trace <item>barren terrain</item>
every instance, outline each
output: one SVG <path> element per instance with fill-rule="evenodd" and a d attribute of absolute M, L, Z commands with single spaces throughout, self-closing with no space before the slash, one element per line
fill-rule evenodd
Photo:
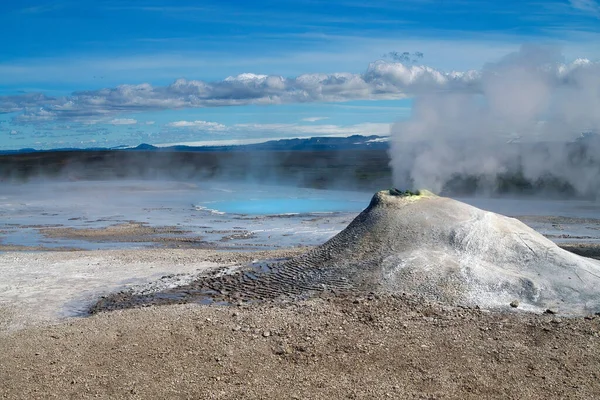
<path fill-rule="evenodd" d="M 90 318 L 71 320 L 56 326 L 27 329 L 0 337 L 0 398 L 160 398 L 247 399 L 273 398 L 321 399 L 378 398 L 459 399 L 500 398 L 504 399 L 551 398 L 589 399 L 600 397 L 600 318 L 596 316 L 572 319 L 523 313 L 494 313 L 422 302 L 412 296 L 380 297 L 320 298 L 298 303 L 268 303 L 238 307 L 212 307 L 192 304 L 144 308 L 100 314 Z"/>

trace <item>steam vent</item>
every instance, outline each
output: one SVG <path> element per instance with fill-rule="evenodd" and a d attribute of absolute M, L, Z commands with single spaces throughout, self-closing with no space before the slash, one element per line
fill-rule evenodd
<path fill-rule="evenodd" d="M 538 312 L 550 309 L 566 314 L 581 314 L 600 311 L 600 262 L 567 252 L 518 220 L 485 211 L 452 199 L 437 196 L 427 191 L 416 193 L 387 190 L 376 193 L 367 208 L 344 230 L 327 242 L 303 255 L 282 262 L 264 263 L 242 267 L 232 272 L 223 272 L 203 277 L 191 284 L 159 293 L 141 294 L 122 292 L 103 298 L 92 308 L 91 312 L 143 305 L 206 300 L 228 302 L 251 301 L 287 297 L 303 298 L 324 291 L 408 293 L 443 302 L 487 308 L 508 308 L 510 303 L 519 304 L 519 308 Z"/>

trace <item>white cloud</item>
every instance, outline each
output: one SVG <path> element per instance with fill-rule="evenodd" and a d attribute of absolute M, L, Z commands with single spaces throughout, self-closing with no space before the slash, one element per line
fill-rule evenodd
<path fill-rule="evenodd" d="M 145 125 L 154 125 L 155 123 L 155 121 L 147 121 L 146 120 Z"/>
<path fill-rule="evenodd" d="M 94 119 L 126 112 L 189 108 L 229 106 L 253 104 L 270 104 L 368 99 L 397 99 L 425 90 L 438 90 L 442 88 L 468 86 L 478 77 L 476 73 L 441 72 L 428 67 L 378 61 L 370 65 L 365 74 L 340 73 L 328 74 L 306 74 L 290 78 L 266 75 L 242 74 L 214 82 L 180 79 L 167 86 L 153 86 L 149 84 L 125 85 L 92 91 L 75 92 L 70 97 L 52 98 L 41 95 L 31 95 L 0 97 L 0 112 L 13 112 L 37 106 L 55 114 L 58 119 L 80 120 L 84 118 Z"/>
<path fill-rule="evenodd" d="M 595 0 L 570 0 L 571 5 L 575 8 L 584 12 L 589 13 L 599 18 L 600 18 L 600 4 Z"/>
<path fill-rule="evenodd" d="M 321 120 L 325 120 L 329 118 L 330 117 L 307 117 L 309 118 L 305 118 L 301 119 L 301 121 L 306 122 L 316 122 Z"/>
<path fill-rule="evenodd" d="M 242 74 L 214 82 L 180 79 L 167 86 L 153 86 L 149 84 L 125 85 L 98 90 L 76 92 L 67 97 L 52 98 L 42 94 L 0 97 L 0 113 L 24 111 L 21 123 L 47 118 L 50 114 L 56 120 L 80 121 L 96 120 L 128 112 L 191 108 L 214 107 L 256 104 L 274 104 L 320 102 L 339 102 L 355 100 L 384 99 L 398 99 L 410 96 L 447 92 L 460 93 L 483 93 L 482 76 L 486 70 L 453 71 L 447 72 L 423 65 L 407 65 L 393 62 L 377 61 L 370 64 L 364 73 L 305 74 L 290 78 L 268 75 Z M 581 76 L 600 72 L 600 64 L 578 60 L 570 64 L 550 63 L 538 72 L 545 76 L 554 76 L 554 85 L 566 88 L 576 85 Z M 179 121 L 168 126 L 175 127 L 192 127 L 216 130 L 223 129 L 219 124 L 202 121 Z M 116 124 L 135 123 L 133 119 L 113 119 Z"/>
<path fill-rule="evenodd" d="M 303 137 L 320 136 L 340 136 L 342 137 L 354 135 L 388 135 L 390 127 L 389 123 L 365 123 L 350 125 L 318 124 L 304 125 L 279 123 L 281 124 L 243 124 L 225 125 L 213 122 L 201 121 L 177 121 L 165 125 L 170 128 L 187 129 L 196 132 L 226 132 L 233 136 L 241 136 L 261 134 L 268 135 L 272 137 L 298 137 L 299 134 Z"/>
<path fill-rule="evenodd" d="M 43 108 L 39 108 L 39 109 L 35 111 L 27 110 L 22 114 L 15 118 L 15 122 L 22 123 L 35 123 L 51 121 L 56 118 L 56 113 L 47 110 Z"/>
<path fill-rule="evenodd" d="M 166 126 L 174 128 L 193 128 L 201 130 L 212 131 L 219 131 L 227 129 L 225 125 L 214 122 L 204 121 L 200 120 L 192 121 L 185 121 L 177 121 L 166 124 Z"/>
<path fill-rule="evenodd" d="M 110 124 L 115 125 L 133 125 L 137 124 L 137 120 L 136 119 L 126 118 L 117 118 L 110 121 Z"/>
<path fill-rule="evenodd" d="M 238 131 L 259 132 L 275 132 L 289 136 L 301 135 L 324 136 L 333 136 L 369 135 L 388 135 L 390 130 L 390 123 L 360 123 L 362 124 L 349 125 L 345 126 L 329 124 L 308 125 L 286 124 L 239 124 L 233 125 L 230 129 Z"/>

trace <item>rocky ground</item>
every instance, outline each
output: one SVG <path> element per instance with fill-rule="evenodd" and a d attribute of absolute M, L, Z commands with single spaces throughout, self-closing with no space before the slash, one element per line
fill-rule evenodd
<path fill-rule="evenodd" d="M 13 399 L 52 398 L 171 398 L 238 399 L 287 398 L 294 399 L 362 399 L 404 398 L 427 399 L 533 399 L 546 398 L 590 399 L 600 397 L 600 316 L 567 319 L 551 315 L 535 315 L 521 312 L 491 313 L 476 309 L 444 306 L 408 296 L 385 297 L 367 296 L 323 297 L 296 303 L 267 303 L 230 307 L 203 306 L 192 304 L 156 307 L 101 313 L 89 318 L 71 320 L 59 325 L 23 330 L 0 336 L 0 397 Z"/>

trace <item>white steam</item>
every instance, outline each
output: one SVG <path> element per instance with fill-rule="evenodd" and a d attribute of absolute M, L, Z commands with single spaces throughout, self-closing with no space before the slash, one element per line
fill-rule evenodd
<path fill-rule="evenodd" d="M 498 62 L 486 65 L 467 86 L 456 86 L 434 91 L 423 91 L 416 94 L 411 120 L 392 125 L 391 165 L 394 173 L 394 184 L 398 187 L 427 188 L 440 193 L 453 178 L 469 176 L 477 178 L 479 185 L 493 191 L 499 175 L 517 172 L 523 179 L 534 183 L 549 177 L 568 184 L 579 195 L 599 195 L 600 158 L 593 155 L 599 153 L 598 140 L 587 140 L 587 152 L 582 153 L 583 141 L 573 143 L 585 133 L 600 133 L 600 64 L 580 59 L 566 65 L 559 51 L 554 48 L 524 46 L 521 50 L 505 57 Z"/>

